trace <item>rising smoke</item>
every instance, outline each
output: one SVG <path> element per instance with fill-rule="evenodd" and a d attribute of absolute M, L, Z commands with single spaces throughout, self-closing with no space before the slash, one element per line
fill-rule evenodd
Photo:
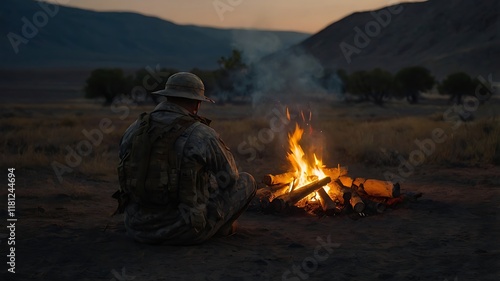
<path fill-rule="evenodd" d="M 254 106 L 271 101 L 282 103 L 291 103 L 316 100 L 338 100 L 343 98 L 341 92 L 342 85 L 341 81 L 335 73 L 335 68 L 328 72 L 317 59 L 297 45 L 291 47 L 283 45 L 282 41 L 274 34 L 247 30 L 249 31 L 234 31 L 233 36 L 233 48 L 243 51 L 243 62 L 250 67 L 243 80 L 237 81 L 234 85 L 236 91 L 244 91 L 251 89 L 252 102 Z"/>

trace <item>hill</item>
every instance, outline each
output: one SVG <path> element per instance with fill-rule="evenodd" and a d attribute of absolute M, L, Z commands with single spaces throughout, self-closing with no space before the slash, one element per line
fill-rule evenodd
<path fill-rule="evenodd" d="M 247 52 L 265 54 L 296 43 L 306 38 L 308 34 L 292 32 L 233 29 L 221 29 L 177 24 L 157 18 L 126 12 L 99 12 L 61 6 L 56 6 L 40 3 L 30 0 L 2 0 L 0 4 L 0 32 L 6 35 L 0 42 L 0 68 L 90 68 L 106 66 L 131 67 L 135 68 L 158 64 L 162 66 L 186 69 L 195 67 L 204 68 L 215 68 L 217 59 L 223 55 L 229 54 L 233 47 L 244 47 L 245 40 L 271 42 L 266 48 L 258 48 L 254 45 Z"/>
<path fill-rule="evenodd" d="M 465 71 L 473 75 L 487 75 L 499 70 L 496 62 L 500 61 L 500 1 L 492 0 L 479 1 L 467 0 L 446 1 L 442 0 L 431 0 L 426 2 L 406 3 L 370 12 L 358 12 L 332 24 L 287 51 L 289 53 L 308 53 L 318 60 L 323 67 L 348 69 L 352 71 L 382 67 L 391 71 L 396 71 L 405 66 L 422 65 L 427 67 L 440 78 L 454 71 Z M 277 57 L 287 57 L 283 53 Z"/>

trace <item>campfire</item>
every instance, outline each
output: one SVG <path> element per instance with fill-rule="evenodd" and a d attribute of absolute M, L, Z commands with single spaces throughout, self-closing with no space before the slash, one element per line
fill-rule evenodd
<path fill-rule="evenodd" d="M 363 216 L 370 213 L 383 213 L 387 207 L 391 207 L 406 200 L 414 201 L 423 194 L 401 194 L 399 183 L 374 179 L 358 178 L 353 178 L 348 175 L 348 169 L 339 165 L 334 168 L 327 168 L 315 153 L 306 154 L 301 145 L 301 141 L 304 134 L 304 130 L 297 121 L 294 131 L 288 135 L 288 152 L 286 156 L 291 168 L 287 173 L 265 175 L 261 181 L 266 185 L 258 190 L 256 198 L 259 202 L 260 208 L 268 212 L 282 212 L 295 209 L 302 209 L 310 213 L 330 216 L 343 213 L 355 213 Z M 302 111 L 299 116 L 305 121 L 304 113 Z M 312 128 L 308 122 L 309 129 L 312 133 Z M 287 108 L 287 117 L 291 119 Z M 309 121 L 313 115 L 309 114 Z"/>

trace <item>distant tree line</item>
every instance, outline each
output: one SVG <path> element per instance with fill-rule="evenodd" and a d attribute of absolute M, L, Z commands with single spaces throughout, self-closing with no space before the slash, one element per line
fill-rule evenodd
<path fill-rule="evenodd" d="M 101 68 L 93 70 L 86 82 L 84 90 L 86 98 L 104 98 L 105 105 L 109 105 L 118 97 L 125 97 L 130 98 L 138 102 L 144 100 L 144 95 L 156 102 L 156 97 L 150 93 L 164 88 L 167 80 L 169 76 L 179 71 L 173 68 L 152 69 L 149 67 L 138 71 L 128 76 L 122 69 L 116 68 Z M 243 97 L 250 98 L 250 90 L 242 92 L 239 87 L 245 79 L 248 68 L 243 62 L 241 51 L 233 50 L 229 57 L 222 57 L 218 60 L 219 68 L 215 70 L 203 70 L 196 68 L 189 70 L 193 73 L 200 77 L 204 81 L 206 95 L 211 96 L 220 96 L 219 101 L 226 102 L 232 102 Z M 225 93 L 221 97 L 220 93 Z"/>
<path fill-rule="evenodd" d="M 393 98 L 406 98 L 409 103 L 416 105 L 419 101 L 420 93 L 427 92 L 436 88 L 440 94 L 450 96 L 450 102 L 461 104 L 464 96 L 473 94 L 480 83 L 477 79 L 470 77 L 467 73 L 461 72 L 452 73 L 440 82 L 436 81 L 428 69 L 420 66 L 405 67 L 395 74 L 377 67 L 370 71 L 356 71 L 349 74 L 344 70 L 325 69 L 316 82 L 328 90 L 330 81 L 340 81 L 341 87 L 337 91 L 357 97 L 358 101 L 370 101 L 380 106 L 387 100 Z M 137 100 L 146 97 L 155 101 L 155 96 L 149 95 L 150 92 L 163 89 L 169 76 L 177 72 L 177 69 L 164 68 L 154 70 L 149 68 L 138 70 L 132 75 L 126 75 L 123 70 L 115 68 L 109 69 L 101 68 L 92 71 L 90 77 L 86 80 L 85 93 L 86 98 L 104 98 L 106 104 L 110 104 L 119 96 L 124 96 Z M 231 102 L 249 102 L 253 91 L 252 75 L 256 75 L 254 67 L 244 64 L 242 56 L 242 52 L 234 49 L 229 57 L 222 57 L 218 60 L 219 68 L 215 70 L 203 70 L 196 68 L 189 70 L 198 76 L 204 81 L 207 96 L 218 96 L 218 103 Z"/>
<path fill-rule="evenodd" d="M 338 70 L 336 74 L 343 82 L 343 92 L 357 96 L 360 101 L 372 101 L 376 104 L 382 105 L 385 100 L 392 98 L 406 98 L 409 103 L 416 104 L 419 102 L 420 93 L 427 92 L 436 87 L 439 94 L 449 96 L 449 101 L 458 104 L 462 104 L 463 97 L 467 95 L 473 95 L 478 87 L 481 83 L 478 79 L 474 78 L 463 72 L 456 72 L 449 75 L 440 82 L 436 81 L 428 69 L 420 66 L 414 66 L 401 69 L 394 76 L 389 72 L 379 68 L 376 68 L 370 71 L 358 71 L 348 74 L 343 70 Z"/>

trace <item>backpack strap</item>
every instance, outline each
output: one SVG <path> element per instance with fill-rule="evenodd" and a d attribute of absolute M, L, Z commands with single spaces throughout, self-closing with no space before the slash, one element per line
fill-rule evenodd
<path fill-rule="evenodd" d="M 178 154 L 175 148 L 175 144 L 178 138 L 189 128 L 198 121 L 186 116 L 183 116 L 176 119 L 173 123 L 174 128 L 170 129 L 163 129 L 158 130 L 159 135 L 154 135 L 153 138 L 157 139 L 161 138 L 166 140 L 166 146 L 169 151 L 167 160 L 168 164 L 169 171 L 167 171 L 168 179 L 168 188 L 167 192 L 172 200 L 178 201 L 179 180 L 181 169 L 181 162 L 178 156 Z M 184 149 L 184 145 L 180 151 L 182 155 Z"/>
<path fill-rule="evenodd" d="M 116 192 L 112 197 L 118 200 L 119 205 L 115 213 L 123 213 L 125 208 L 130 201 L 131 196 L 139 200 L 144 197 L 149 187 L 148 175 L 150 167 L 153 144 L 158 141 L 165 141 L 165 147 L 167 151 L 166 163 L 167 171 L 161 171 L 160 176 L 160 181 L 164 182 L 169 187 L 165 191 L 168 195 L 169 200 L 175 203 L 178 199 L 179 179 L 181 162 L 175 149 L 175 144 L 178 138 L 192 125 L 200 122 L 190 116 L 182 116 L 176 119 L 171 123 L 167 125 L 162 124 L 155 121 L 149 113 L 142 113 L 138 119 L 139 127 L 133 134 L 131 143 L 127 152 L 120 163 L 118 170 L 120 177 L 120 190 Z M 140 159 L 137 163 L 135 180 L 129 179 L 124 169 L 125 162 L 130 161 L 136 161 L 136 159 Z"/>

